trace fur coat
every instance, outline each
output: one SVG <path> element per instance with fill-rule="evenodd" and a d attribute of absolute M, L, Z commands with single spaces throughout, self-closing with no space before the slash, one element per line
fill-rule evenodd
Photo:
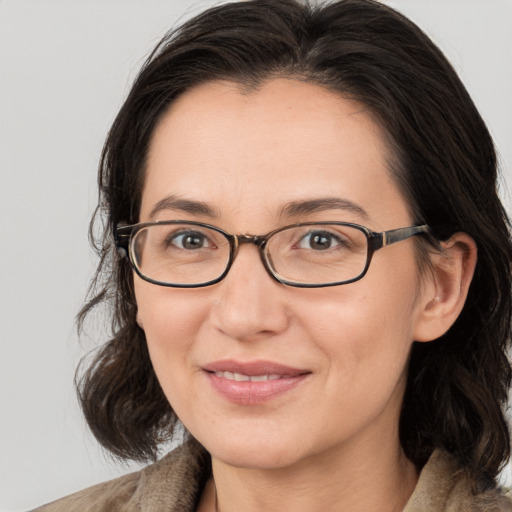
<path fill-rule="evenodd" d="M 204 485 L 210 474 L 210 462 L 208 454 L 197 442 L 190 440 L 154 464 L 139 471 L 108 482 L 104 482 L 39 508 L 35 512 L 194 512 Z M 452 458 L 444 452 L 436 450 L 422 471 L 417 485 L 403 512 L 512 512 L 512 500 L 497 490 L 491 491 L 475 496 L 471 493 L 469 482 L 457 468 Z"/>

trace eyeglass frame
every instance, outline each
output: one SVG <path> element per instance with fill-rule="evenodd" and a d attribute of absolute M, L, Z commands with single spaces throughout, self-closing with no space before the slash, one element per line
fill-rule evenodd
<path fill-rule="evenodd" d="M 269 275 L 276 281 L 288 286 L 300 288 L 318 288 L 336 286 L 353 283 L 361 279 L 366 275 L 375 252 L 385 247 L 417 235 L 423 234 L 433 239 L 429 226 L 425 224 L 404 227 L 380 232 L 376 232 L 365 226 L 353 223 L 333 221 L 296 223 L 275 229 L 264 235 L 231 234 L 215 226 L 205 223 L 195 221 L 175 220 L 164 220 L 138 223 L 129 225 L 123 224 L 118 224 L 115 230 L 115 245 L 119 254 L 123 257 L 127 257 L 135 273 L 142 279 L 150 283 L 160 286 L 178 288 L 199 288 L 213 285 L 221 281 L 225 278 L 233 264 L 239 249 L 240 245 L 247 243 L 254 244 L 258 249 L 263 266 Z M 266 256 L 265 249 L 268 240 L 278 233 L 291 228 L 315 225 L 335 225 L 351 227 L 363 232 L 367 239 L 367 251 L 365 267 L 357 277 L 347 280 L 330 283 L 302 283 L 291 281 L 281 278 L 273 268 Z M 152 279 L 142 274 L 134 261 L 131 241 L 137 232 L 144 228 L 159 225 L 172 225 L 175 224 L 185 224 L 207 228 L 218 232 L 228 240 L 230 247 L 229 258 L 225 270 L 220 276 L 213 280 L 197 284 L 187 284 L 169 283 Z"/>

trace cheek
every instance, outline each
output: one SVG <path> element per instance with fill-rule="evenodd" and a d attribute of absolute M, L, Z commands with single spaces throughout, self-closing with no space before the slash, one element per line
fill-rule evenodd
<path fill-rule="evenodd" d="M 194 299 L 197 290 L 186 290 L 160 287 L 138 280 L 135 286 L 135 293 L 138 306 L 138 315 L 146 337 L 150 358 L 156 375 L 166 398 L 180 418 L 186 417 L 191 405 L 198 402 L 197 390 L 192 386 L 186 385 L 196 370 L 193 357 L 195 348 L 207 314 L 207 301 Z"/>
<path fill-rule="evenodd" d="M 160 368 L 167 367 L 171 364 L 182 365 L 183 359 L 189 353 L 207 314 L 207 305 L 202 301 L 194 300 L 192 296 L 196 293 L 196 290 L 185 290 L 161 287 L 137 280 L 135 287 L 135 292 L 138 308 L 138 319 L 145 333 L 151 358 L 157 374 L 160 380 Z"/>
<path fill-rule="evenodd" d="M 373 279 L 369 274 L 367 281 L 362 280 L 333 290 L 329 299 L 320 296 L 318 301 L 311 300 L 311 296 L 301 306 L 302 313 L 300 316 L 302 324 L 309 332 L 329 361 L 330 366 L 340 371 L 330 375 L 354 375 L 362 372 L 368 376 L 373 373 L 382 375 L 389 374 L 391 380 L 404 370 L 413 339 L 415 308 L 418 291 L 417 280 L 414 275 L 400 280 L 400 286 L 391 286 L 382 279 Z"/>

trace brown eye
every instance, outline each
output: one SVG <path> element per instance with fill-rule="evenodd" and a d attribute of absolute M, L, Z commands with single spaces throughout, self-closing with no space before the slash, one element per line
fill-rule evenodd
<path fill-rule="evenodd" d="M 196 231 L 189 231 L 183 232 L 175 233 L 166 240 L 166 245 L 174 247 L 179 249 L 188 250 L 195 250 L 212 247 L 213 245 L 206 235 L 200 232 Z"/>
<path fill-rule="evenodd" d="M 346 245 L 340 237 L 329 231 L 312 231 L 303 236 L 297 245 L 300 249 L 311 249 L 315 251 L 320 251 L 327 250 L 340 245 Z"/>

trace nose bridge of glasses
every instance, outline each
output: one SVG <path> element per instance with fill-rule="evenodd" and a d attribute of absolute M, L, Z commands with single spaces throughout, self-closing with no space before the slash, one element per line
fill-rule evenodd
<path fill-rule="evenodd" d="M 257 235 L 240 234 L 235 236 L 235 239 L 237 243 L 237 246 L 244 244 L 255 244 L 259 249 L 263 248 L 266 241 L 266 237 Z"/>
<path fill-rule="evenodd" d="M 267 237 L 259 235 L 239 234 L 241 235 L 233 235 L 234 244 L 231 263 L 233 263 L 241 244 L 252 244 L 256 246 L 258 250 L 262 264 L 269 275 L 274 279 L 276 279 L 272 269 L 271 263 L 267 259 L 268 255 L 266 255 L 264 249 L 267 242 Z"/>

